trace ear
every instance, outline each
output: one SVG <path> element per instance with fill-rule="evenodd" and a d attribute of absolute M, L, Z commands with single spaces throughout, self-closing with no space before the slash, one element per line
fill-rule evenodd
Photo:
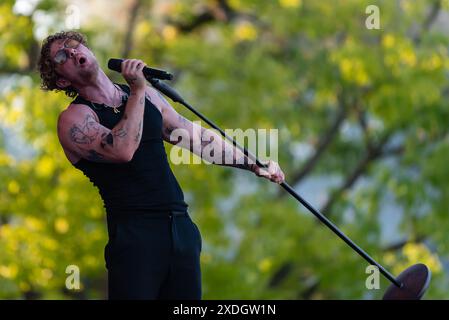
<path fill-rule="evenodd" d="M 71 82 L 68 80 L 64 78 L 58 78 L 57 82 L 56 80 L 56 84 L 59 88 L 63 89 L 71 85 Z"/>

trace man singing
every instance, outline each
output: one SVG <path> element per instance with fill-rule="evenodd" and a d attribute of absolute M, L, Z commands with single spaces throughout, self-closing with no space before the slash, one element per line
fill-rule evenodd
<path fill-rule="evenodd" d="M 129 59 L 122 63 L 122 74 L 128 85 L 116 84 L 109 79 L 100 67 L 92 51 L 88 48 L 85 36 L 77 32 L 61 32 L 45 38 L 38 63 L 43 89 L 63 91 L 75 100 L 59 115 L 57 126 L 58 137 L 66 156 L 73 166 L 82 171 L 99 190 L 107 215 L 109 241 L 105 248 L 106 267 L 108 271 L 108 291 L 110 299 L 201 299 L 201 284 L 200 255 L 202 244 L 200 231 L 189 215 L 182 191 L 170 168 L 164 148 L 163 140 L 189 150 L 209 162 L 249 170 L 278 184 L 284 181 L 284 174 L 276 162 L 270 161 L 267 168 L 261 168 L 246 158 L 242 152 L 224 141 L 221 136 L 190 121 L 179 115 L 157 90 L 147 85 L 142 71 L 145 65 L 141 60 Z M 220 151 L 223 161 L 217 161 L 201 151 L 206 145 Z M 172 131 L 183 128 L 188 134 L 189 139 L 171 139 Z"/>

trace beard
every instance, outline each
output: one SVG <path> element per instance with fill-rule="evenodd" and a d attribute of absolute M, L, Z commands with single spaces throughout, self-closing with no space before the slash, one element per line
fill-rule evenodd
<path fill-rule="evenodd" d="M 89 59 L 86 65 L 80 67 L 69 77 L 66 78 L 71 81 L 74 87 L 82 87 L 90 83 L 95 83 L 99 73 L 100 69 L 98 62 L 94 59 Z"/>
<path fill-rule="evenodd" d="M 83 68 L 79 68 L 78 76 L 85 81 L 90 81 L 95 80 L 99 72 L 99 65 L 96 59 L 91 59 L 93 60 L 89 61 L 89 65 L 87 65 Z"/>

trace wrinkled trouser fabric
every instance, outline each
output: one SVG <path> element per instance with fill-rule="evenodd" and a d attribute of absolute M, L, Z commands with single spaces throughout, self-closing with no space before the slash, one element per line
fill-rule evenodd
<path fill-rule="evenodd" d="M 107 215 L 108 225 L 109 241 L 105 248 L 105 259 L 108 272 L 108 287 L 109 299 L 165 299 L 174 300 L 178 299 L 197 300 L 201 299 L 202 294 L 201 281 L 200 256 L 202 248 L 202 240 L 200 232 L 197 226 L 191 219 L 187 212 L 172 211 L 168 212 L 130 214 L 122 215 Z"/>

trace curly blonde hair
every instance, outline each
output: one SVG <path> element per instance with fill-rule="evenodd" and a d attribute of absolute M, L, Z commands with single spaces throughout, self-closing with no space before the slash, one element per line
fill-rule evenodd
<path fill-rule="evenodd" d="M 38 64 L 38 68 L 42 82 L 40 87 L 44 90 L 51 91 L 55 90 L 58 91 L 64 91 L 67 96 L 71 97 L 75 97 L 78 93 L 74 87 L 70 86 L 63 88 L 58 87 L 56 83 L 60 76 L 55 69 L 56 65 L 51 56 L 50 53 L 51 46 L 54 41 L 64 39 L 72 39 L 76 40 L 82 44 L 87 47 L 87 40 L 86 36 L 78 32 L 74 31 L 64 31 L 48 36 L 43 42 L 39 59 Z"/>

